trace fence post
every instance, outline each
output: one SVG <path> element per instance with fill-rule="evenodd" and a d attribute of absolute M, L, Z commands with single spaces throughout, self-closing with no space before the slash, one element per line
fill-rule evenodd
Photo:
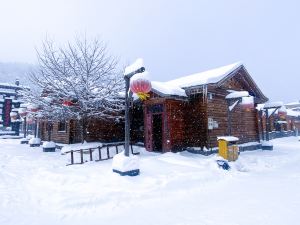
<path fill-rule="evenodd" d="M 80 152 L 81 158 L 81 164 L 85 163 L 83 161 L 83 150 L 81 148 Z"/>
<path fill-rule="evenodd" d="M 73 153 L 74 155 L 73 151 L 69 152 L 71 153 L 71 164 L 74 164 L 74 157 Z"/>
<path fill-rule="evenodd" d="M 89 150 L 90 156 L 90 161 L 93 161 L 92 151 L 91 147 Z"/>
<path fill-rule="evenodd" d="M 131 145 L 131 153 L 134 154 L 133 149 L 132 143 Z"/>
<path fill-rule="evenodd" d="M 108 145 L 107 147 L 107 158 L 109 159 L 110 158 L 109 147 Z"/>
<path fill-rule="evenodd" d="M 103 148 L 99 146 L 98 148 L 99 156 L 99 161 L 102 160 L 101 153 L 101 148 Z"/>

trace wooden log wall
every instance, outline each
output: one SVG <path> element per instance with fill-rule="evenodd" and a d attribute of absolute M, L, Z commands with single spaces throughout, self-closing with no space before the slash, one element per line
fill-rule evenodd
<path fill-rule="evenodd" d="M 203 101 L 203 96 L 202 94 L 199 94 L 195 95 L 191 95 L 187 103 L 185 103 L 185 108 L 184 117 L 185 121 L 184 124 L 185 136 L 184 141 L 185 147 L 203 147 L 207 145 L 207 105 L 206 101 Z"/>
<path fill-rule="evenodd" d="M 185 113 L 186 113 L 184 101 L 168 99 L 165 103 L 165 114 L 164 129 L 166 142 L 165 145 L 173 151 L 177 151 L 181 150 L 184 146 L 186 137 L 185 130 L 186 130 L 185 123 Z"/>
<path fill-rule="evenodd" d="M 69 144 L 70 142 L 70 124 L 71 123 L 67 122 L 66 127 L 66 131 L 58 131 L 59 122 L 54 121 L 50 123 L 52 123 L 51 136 L 51 141 L 53 141 L 57 143 Z M 48 128 L 47 121 L 41 121 L 39 124 L 40 128 L 40 132 L 41 138 L 43 141 L 48 141 Z"/>
<path fill-rule="evenodd" d="M 228 135 L 228 111 L 227 113 L 228 105 L 225 97 L 228 93 L 226 88 L 218 88 L 210 87 L 209 92 L 213 93 L 212 99 L 208 99 L 207 117 L 212 119 L 218 123 L 218 127 L 208 131 L 208 138 L 209 146 L 213 147 L 217 146 L 217 137 L 220 136 Z M 251 142 L 259 140 L 259 126 L 257 118 L 257 110 L 254 108 L 248 111 L 246 111 L 240 104 L 235 107 L 231 113 L 232 117 L 231 124 L 231 135 L 235 136 L 239 138 L 239 143 Z M 229 84 L 231 89 L 240 90 L 244 90 L 237 86 L 237 82 Z"/>

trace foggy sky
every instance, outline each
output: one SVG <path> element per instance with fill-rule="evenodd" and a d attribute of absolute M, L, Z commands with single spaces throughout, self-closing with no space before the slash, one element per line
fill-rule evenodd
<path fill-rule="evenodd" d="M 300 29 L 300 3 L 296 0 L 277 1 L 265 0 L 187 0 L 183 1 L 171 0 L 72 0 L 0 0 L 0 62 L 22 62 L 35 63 L 36 59 L 35 48 L 39 47 L 46 34 L 61 44 L 79 34 L 85 34 L 89 37 L 99 37 L 108 42 L 111 52 L 120 57 L 122 64 L 130 63 L 139 57 L 143 58 L 153 80 L 165 81 L 172 79 L 239 61 L 243 62 L 251 75 L 266 96 L 275 101 L 294 101 L 300 99 L 299 83 Z"/>

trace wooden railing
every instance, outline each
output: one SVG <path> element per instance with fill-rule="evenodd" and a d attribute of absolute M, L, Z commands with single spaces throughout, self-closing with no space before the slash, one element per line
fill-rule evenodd
<path fill-rule="evenodd" d="M 66 152 L 63 154 L 70 154 L 71 159 L 69 164 L 66 166 L 78 164 L 82 164 L 89 161 L 102 161 L 112 159 L 114 155 L 118 154 L 119 152 L 119 147 L 122 146 L 124 147 L 124 142 L 115 142 L 113 143 L 105 143 L 101 146 L 100 146 L 93 148 L 84 149 L 72 150 Z M 134 152 L 133 149 L 133 144 L 130 144 L 130 149 L 132 154 L 135 155 L 141 154 L 138 152 Z M 79 153 L 79 162 L 75 162 L 75 154 L 73 153 Z M 111 151 L 111 148 L 114 148 L 114 151 Z M 86 160 L 84 156 L 88 156 Z"/>

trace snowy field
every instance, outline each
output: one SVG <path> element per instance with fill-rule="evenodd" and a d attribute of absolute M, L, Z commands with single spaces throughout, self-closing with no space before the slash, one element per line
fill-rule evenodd
<path fill-rule="evenodd" d="M 122 177 L 111 172 L 111 160 L 100 162 L 91 162 L 83 165 L 65 166 L 67 158 L 59 153 L 43 153 L 41 148 L 31 148 L 26 145 L 20 145 L 18 140 L 0 140 L 0 225 L 17 225 L 21 224 L 32 225 L 88 224 L 157 225 L 287 225 L 300 224 L 300 142 L 294 137 L 280 139 L 274 140 L 274 151 L 263 151 L 243 152 L 237 162 L 231 164 L 233 170 L 227 171 L 219 169 L 215 162 L 216 156 L 205 157 L 184 152 L 179 154 L 154 154 L 143 152 L 140 157 L 141 163 L 141 175 L 137 177 Z"/>

